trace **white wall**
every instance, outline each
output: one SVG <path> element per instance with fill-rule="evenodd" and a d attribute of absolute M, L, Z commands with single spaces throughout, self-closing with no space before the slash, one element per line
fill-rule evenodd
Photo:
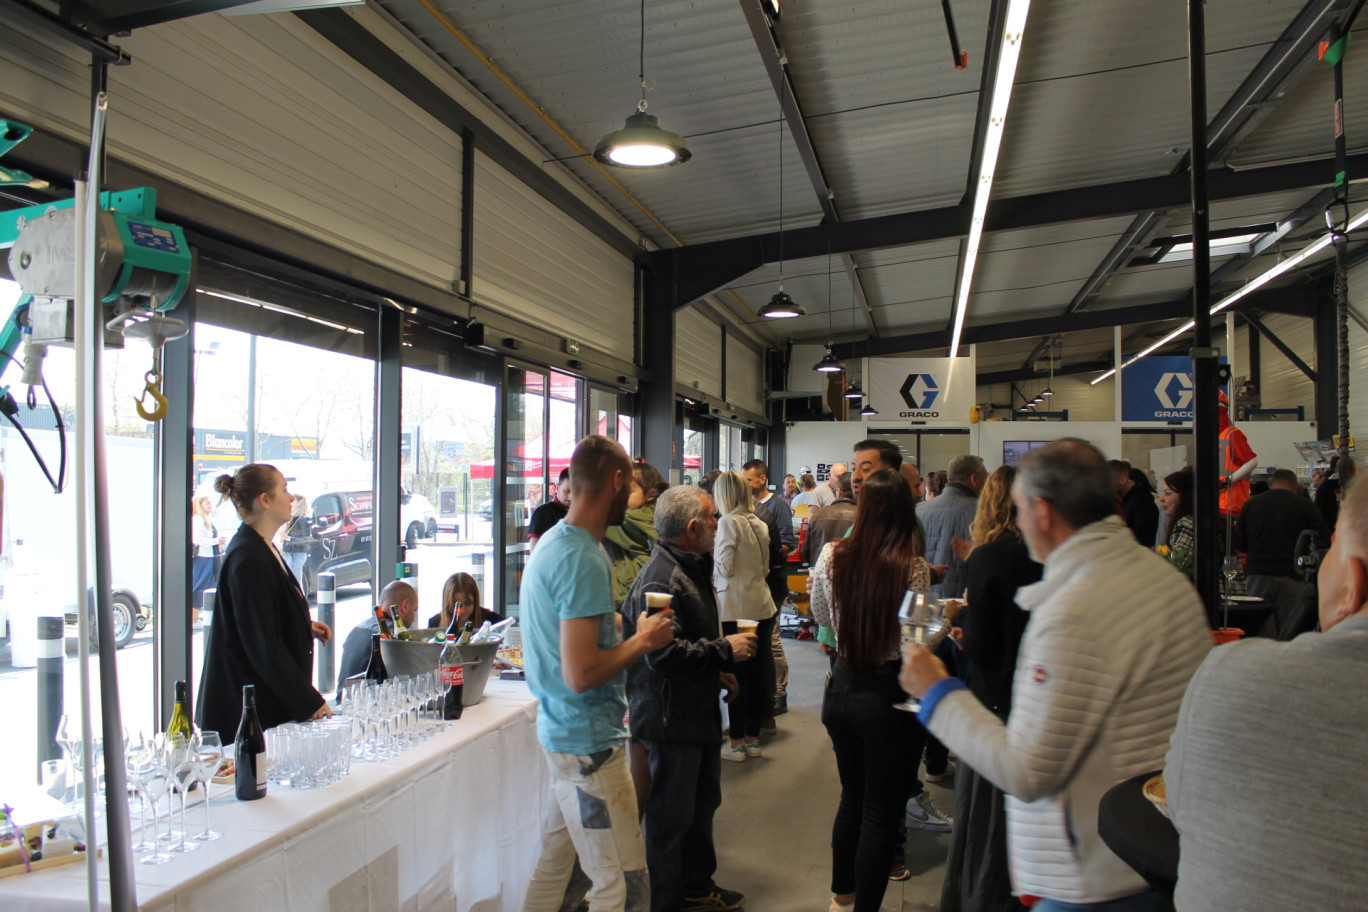
<path fill-rule="evenodd" d="M 986 467 L 991 471 L 1002 465 L 1002 444 L 1006 441 L 1051 441 L 1066 437 L 1077 437 L 1088 441 L 1099 448 L 1106 458 L 1121 458 L 1121 426 L 1115 422 L 1085 422 L 1072 420 L 1068 422 L 1042 421 L 1025 421 L 1009 422 L 993 421 L 981 423 L 975 452 L 983 458 Z"/>

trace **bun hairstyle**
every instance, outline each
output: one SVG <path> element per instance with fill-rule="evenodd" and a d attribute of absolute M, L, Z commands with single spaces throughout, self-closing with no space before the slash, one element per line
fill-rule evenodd
<path fill-rule="evenodd" d="M 250 464 L 240 468 L 234 475 L 222 474 L 214 480 L 214 490 L 221 495 L 220 504 L 225 500 L 231 500 L 240 517 L 245 520 L 257 511 L 257 502 L 261 495 L 269 493 L 275 486 L 277 477 L 280 473 L 275 467 L 267 464 Z"/>

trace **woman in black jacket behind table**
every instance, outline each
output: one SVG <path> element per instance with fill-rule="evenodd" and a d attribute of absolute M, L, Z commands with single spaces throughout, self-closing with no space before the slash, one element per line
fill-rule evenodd
<path fill-rule="evenodd" d="M 1016 470 L 1006 465 L 991 474 L 979 497 L 976 516 L 970 528 L 974 547 L 967 561 L 968 605 L 960 616 L 962 648 L 971 661 L 968 683 L 975 696 L 1004 721 L 1009 713 L 1019 646 L 1029 615 L 1015 604 L 1017 588 L 1039 581 L 1044 567 L 1032 560 L 1016 526 L 1010 492 Z M 1025 908 L 1013 898 L 1007 856 L 1005 811 L 1002 791 L 963 764 L 957 774 L 952 832 L 942 892 L 941 912 L 991 912 Z"/>
<path fill-rule="evenodd" d="M 242 687 L 255 684 L 258 715 L 263 728 L 332 715 L 323 697 L 312 685 L 313 637 L 326 644 L 332 633 L 326 625 L 311 621 L 307 600 L 271 540 L 281 526 L 290 519 L 292 502 L 284 476 L 271 465 L 253 464 L 215 480 L 215 490 L 232 501 L 243 521 L 225 552 L 203 672 L 197 716 L 202 729 L 219 731 L 227 741 L 237 729 L 242 711 Z"/>

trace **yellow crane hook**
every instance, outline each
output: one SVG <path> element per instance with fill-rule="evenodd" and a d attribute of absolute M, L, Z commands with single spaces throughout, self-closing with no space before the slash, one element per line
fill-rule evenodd
<path fill-rule="evenodd" d="M 153 422 L 162 420 L 167 415 L 169 408 L 168 399 L 160 392 L 161 375 L 158 371 L 152 370 L 145 373 L 145 387 L 142 395 L 135 400 L 137 413 L 146 421 Z M 144 401 L 148 395 L 152 398 L 154 405 L 150 411 L 144 407 Z"/>

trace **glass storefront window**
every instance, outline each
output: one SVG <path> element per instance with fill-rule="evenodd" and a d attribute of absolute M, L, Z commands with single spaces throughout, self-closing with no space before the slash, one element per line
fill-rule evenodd
<path fill-rule="evenodd" d="M 406 444 L 402 473 L 401 520 L 406 546 L 406 560 L 418 563 L 419 624 L 440 613 L 443 586 L 451 573 L 469 572 L 479 585 L 483 604 L 492 608 L 497 602 L 496 562 L 493 558 L 496 386 L 406 367 L 403 371 L 403 421 Z"/>
<path fill-rule="evenodd" d="M 375 366 L 372 359 L 291 341 L 291 334 L 316 336 L 314 325 L 302 317 L 284 318 L 272 338 L 201 321 L 195 325 L 194 500 L 209 497 L 213 530 L 226 545 L 241 524 L 234 508 L 213 491 L 214 478 L 250 462 L 272 463 L 286 476 L 290 492 L 303 497 L 299 518 L 281 529 L 277 542 L 312 603 L 321 573 L 333 573 L 338 593 L 334 617 L 334 669 L 347 633 L 369 615 L 375 597 L 372 565 Z M 204 586 L 213 584 L 213 564 L 200 559 L 199 577 L 193 582 L 192 608 L 197 611 Z M 192 666 L 197 681 L 203 658 L 203 631 L 196 625 L 192 641 Z M 354 334 L 358 330 L 336 329 L 339 334 Z"/>

